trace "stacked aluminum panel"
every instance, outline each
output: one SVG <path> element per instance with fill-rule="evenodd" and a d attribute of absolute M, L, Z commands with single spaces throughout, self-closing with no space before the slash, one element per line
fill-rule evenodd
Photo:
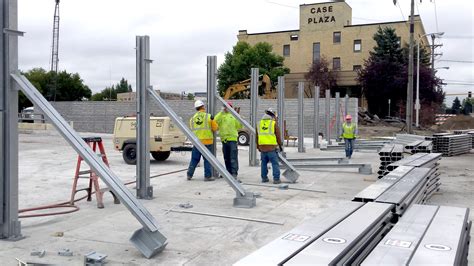
<path fill-rule="evenodd" d="M 396 134 L 395 138 L 393 142 L 393 143 L 398 144 L 407 145 L 416 141 L 423 141 L 427 138 L 424 136 L 409 134 Z"/>
<path fill-rule="evenodd" d="M 400 160 L 403 159 L 403 146 L 399 144 L 386 144 L 379 152 L 380 160 L 380 164 L 378 173 L 378 177 L 379 179 L 389 173 L 388 169 L 387 171 L 387 166 L 392 163 Z"/>
<path fill-rule="evenodd" d="M 471 131 L 467 133 L 471 136 L 472 143 L 471 146 L 472 149 L 474 149 L 474 131 Z"/>
<path fill-rule="evenodd" d="M 425 140 L 420 143 L 415 147 L 411 150 L 412 154 L 419 153 L 431 153 L 432 151 L 432 141 L 430 140 Z"/>
<path fill-rule="evenodd" d="M 474 132 L 474 129 L 467 129 L 463 130 L 454 130 L 453 132 L 455 135 L 466 134 L 470 132 Z"/>
<path fill-rule="evenodd" d="M 436 135 L 436 152 L 443 153 L 443 156 L 454 156 L 469 153 L 472 147 L 472 135 L 468 134 L 461 134 L 457 135 Z"/>
<path fill-rule="evenodd" d="M 387 234 L 367 257 L 361 265 L 468 265 L 467 261 L 470 238 L 470 230 L 472 222 L 468 221 L 469 213 L 469 209 L 453 207 L 417 205 L 413 205 L 395 225 L 391 231 Z"/>

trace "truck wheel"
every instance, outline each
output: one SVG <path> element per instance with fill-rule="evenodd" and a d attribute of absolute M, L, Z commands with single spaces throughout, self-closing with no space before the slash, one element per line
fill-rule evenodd
<path fill-rule="evenodd" d="M 249 143 L 249 137 L 248 133 L 244 132 L 239 132 L 238 140 L 238 144 L 241 145 L 248 145 Z"/>
<path fill-rule="evenodd" d="M 151 152 L 152 157 L 157 161 L 164 161 L 169 158 L 171 152 L 169 151 L 165 151 L 161 152 Z"/>
<path fill-rule="evenodd" d="M 126 144 L 124 148 L 122 153 L 124 161 L 128 164 L 132 165 L 136 165 L 137 155 L 136 145 L 134 144 Z"/>

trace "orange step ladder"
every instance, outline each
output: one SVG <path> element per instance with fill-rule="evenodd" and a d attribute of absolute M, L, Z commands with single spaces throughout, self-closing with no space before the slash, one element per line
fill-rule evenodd
<path fill-rule="evenodd" d="M 78 158 L 75 173 L 70 202 L 71 205 L 74 205 L 76 193 L 80 191 L 87 191 L 87 201 L 92 201 L 93 188 L 95 191 L 97 202 L 97 208 L 104 208 L 103 199 L 103 193 L 100 189 L 99 182 L 97 174 L 92 171 L 92 169 L 81 171 L 81 165 L 84 160 L 79 154 Z M 101 137 L 87 137 L 83 139 L 99 157 L 101 157 L 104 163 L 109 167 L 109 163 L 105 151 Z M 77 189 L 77 186 L 79 178 L 85 178 L 89 179 L 89 187 L 81 189 Z M 110 191 L 114 199 L 114 204 L 119 204 L 120 202 L 114 193 Z M 96 153 L 97 149 L 101 153 Z"/>

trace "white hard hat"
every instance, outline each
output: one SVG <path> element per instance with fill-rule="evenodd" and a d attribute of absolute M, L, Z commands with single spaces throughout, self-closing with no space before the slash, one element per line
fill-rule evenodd
<path fill-rule="evenodd" d="M 275 111 L 270 107 L 271 108 L 267 108 L 265 111 L 265 113 L 271 116 L 275 116 Z"/>
<path fill-rule="evenodd" d="M 197 100 L 196 102 L 195 100 L 194 107 L 197 108 L 204 106 L 204 105 L 203 101 L 199 100 Z"/>

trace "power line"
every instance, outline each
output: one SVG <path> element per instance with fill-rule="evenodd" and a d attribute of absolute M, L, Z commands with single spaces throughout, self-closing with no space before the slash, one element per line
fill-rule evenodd
<path fill-rule="evenodd" d="M 444 62 L 448 62 L 461 63 L 470 63 L 470 64 L 474 63 L 474 61 L 458 60 L 452 60 L 444 59 L 440 59 L 436 61 Z"/>
<path fill-rule="evenodd" d="M 275 2 L 271 1 L 265 0 L 265 2 L 276 5 L 289 8 L 293 8 L 296 9 L 300 7 L 298 7 L 288 5 Z"/>
<path fill-rule="evenodd" d="M 438 22 L 437 9 L 436 0 L 433 0 L 435 13 L 436 28 L 436 32 L 439 32 Z"/>
<path fill-rule="evenodd" d="M 474 39 L 474 36 L 470 35 L 449 35 L 447 36 L 443 36 L 443 38 L 454 39 Z"/>

